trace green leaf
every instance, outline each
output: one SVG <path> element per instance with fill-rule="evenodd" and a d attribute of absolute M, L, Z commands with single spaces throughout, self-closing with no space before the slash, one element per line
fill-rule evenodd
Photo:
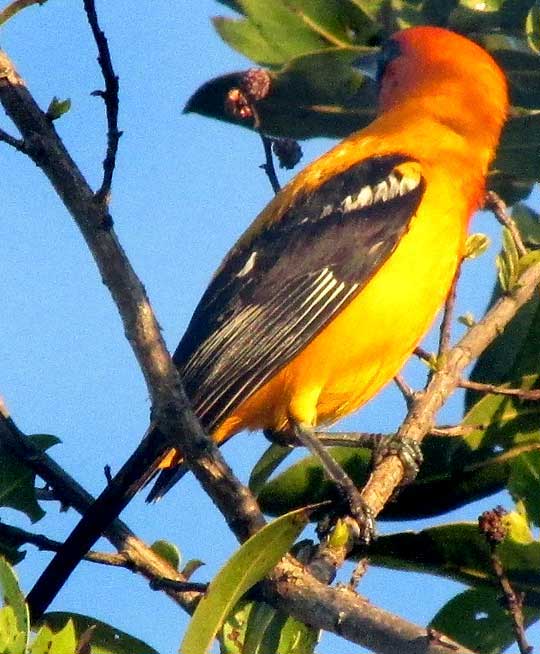
<path fill-rule="evenodd" d="M 358 50 L 328 49 L 321 52 L 312 53 L 292 60 L 277 72 L 273 72 L 270 93 L 264 100 L 259 101 L 256 105 L 262 131 L 275 136 L 287 136 L 298 139 L 320 136 L 343 137 L 369 123 L 375 117 L 376 88 L 373 82 L 362 77 L 358 71 L 352 68 L 351 63 L 361 54 Z M 243 73 L 232 73 L 209 81 L 199 88 L 187 102 L 185 111 L 197 113 L 250 128 L 254 123 L 233 118 L 225 109 L 225 102 L 228 92 L 239 85 Z"/>
<path fill-rule="evenodd" d="M 522 109 L 537 110 L 540 103 L 540 72 L 538 68 L 540 59 L 538 55 L 524 47 L 513 49 L 508 48 L 509 41 L 507 38 L 499 49 L 498 41 L 488 40 L 487 45 L 491 52 L 506 74 L 513 105 Z M 517 117 L 511 119 L 506 131 L 520 125 L 519 112 Z M 523 46 L 526 44 L 518 44 Z"/>
<path fill-rule="evenodd" d="M 248 486 L 254 495 L 257 495 L 266 482 L 277 468 L 289 455 L 292 451 L 291 447 L 284 446 L 274 443 L 272 443 L 263 454 L 254 467 L 250 476 Z"/>
<path fill-rule="evenodd" d="M 81 636 L 87 632 L 91 627 L 95 627 L 92 632 L 91 645 L 92 654 L 158 654 L 157 651 L 142 641 L 112 626 L 88 616 L 75 613 L 61 612 L 52 612 L 47 614 L 41 619 L 40 624 L 56 632 L 71 624 L 75 635 L 75 642 L 79 642 Z M 58 652 L 58 654 L 64 654 L 64 652 Z M 31 654 L 36 654 L 33 650 Z M 68 653 L 72 654 L 73 650 Z"/>
<path fill-rule="evenodd" d="M 203 561 L 198 559 L 191 559 L 186 562 L 184 567 L 181 572 L 184 577 L 189 580 L 194 573 L 200 568 L 206 564 Z"/>
<path fill-rule="evenodd" d="M 532 209 L 532 208 L 522 203 L 519 203 L 512 207 L 512 217 L 517 222 L 523 241 L 528 247 L 537 249 L 540 248 L 540 214 Z"/>
<path fill-rule="evenodd" d="M 240 600 L 229 615 L 220 632 L 219 637 L 222 654 L 262 654 L 278 652 L 282 654 L 312 654 L 318 639 L 318 631 L 305 625 L 264 603 L 244 600 Z"/>
<path fill-rule="evenodd" d="M 256 25 L 264 37 L 280 54 L 283 62 L 306 53 L 320 49 L 327 45 L 327 41 L 304 21 L 301 13 L 294 7 L 294 3 L 288 3 L 282 0 L 239 0 L 239 4 L 252 23 Z"/>
<path fill-rule="evenodd" d="M 486 587 L 481 587 L 467 590 L 453 598 L 438 612 L 431 622 L 430 626 L 435 629 L 456 640 L 464 646 L 480 654 L 500 654 L 514 642 L 512 621 L 507 611 L 503 608 L 498 590 Z M 525 607 L 524 612 L 525 625 L 528 626 L 540 618 L 540 612 L 538 608 Z"/>
<path fill-rule="evenodd" d="M 30 648 L 30 654 L 74 654 L 77 649 L 77 639 L 74 625 L 72 621 L 68 620 L 64 627 L 58 630 L 52 629 L 45 625 L 40 628 L 35 639 Z"/>
<path fill-rule="evenodd" d="M 260 65 L 269 66 L 280 65 L 283 61 L 283 57 L 277 52 L 272 47 L 266 40 L 256 26 L 250 21 L 246 19 L 235 19 L 220 17 L 216 17 L 211 20 L 220 37 L 234 49 L 240 52 L 253 61 Z"/>
<path fill-rule="evenodd" d="M 533 49 L 540 54 L 540 3 L 536 2 L 527 15 L 526 26 L 526 32 L 529 45 Z"/>
<path fill-rule="evenodd" d="M 165 560 L 170 563 L 171 566 L 178 570 L 181 562 L 181 553 L 178 547 L 174 543 L 164 540 L 157 540 L 151 545 L 151 549 Z"/>
<path fill-rule="evenodd" d="M 529 195 L 533 185 L 540 177 L 540 113 L 533 111 L 512 118 L 508 121 L 502 135 L 501 141 L 489 180 L 489 187 L 497 191 L 509 205 L 514 204 L 517 200 L 525 198 Z M 537 61 L 535 70 L 539 72 L 540 68 Z M 540 106 L 540 96 L 537 102 L 537 106 Z"/>
<path fill-rule="evenodd" d="M 38 521 L 45 513 L 37 503 L 35 492 L 35 473 L 0 443 L 0 459 L 3 463 L 0 467 L 0 506 L 5 506 L 15 509 L 24 513 L 34 522 Z M 42 434 L 27 437 L 42 451 L 60 442 L 55 436 Z"/>
<path fill-rule="evenodd" d="M 28 609 L 20 589 L 17 578 L 13 569 L 3 558 L 0 558 L 0 586 L 5 606 L 0 612 L 2 616 L 3 628 L 0 622 L 0 640 L 5 633 L 4 649 L 0 649 L 3 653 L 5 651 L 9 654 L 24 654 L 28 640 L 29 630 L 29 618 Z M 8 648 L 7 643 L 11 643 Z"/>
<path fill-rule="evenodd" d="M 506 292 L 511 291 L 516 285 L 519 274 L 519 257 L 515 243 L 508 228 L 504 228 L 502 235 L 503 248 L 501 254 L 497 256 L 496 260 L 498 271 L 498 276 L 500 287 Z"/>
<path fill-rule="evenodd" d="M 334 483 L 328 480 L 318 459 L 308 456 L 290 467 L 275 478 L 266 483 L 259 492 L 258 500 L 262 510 L 271 515 L 279 515 L 301 507 L 337 498 L 337 492 Z M 371 452 L 364 448 L 333 447 L 328 449 L 336 460 L 358 486 L 363 485 L 367 480 L 369 474 L 371 462 Z"/>
<path fill-rule="evenodd" d="M 220 654 L 248 654 L 250 650 L 246 650 L 245 640 L 248 618 L 256 603 L 244 599 L 240 599 L 227 617 L 218 633 L 218 638 L 220 645 Z"/>
<path fill-rule="evenodd" d="M 312 654 L 319 639 L 319 631 L 312 628 L 302 623 L 291 617 L 286 616 L 285 621 L 281 629 L 279 643 L 277 651 L 284 654 Z M 279 612 L 276 612 L 275 622 L 279 625 L 280 619 Z M 262 648 L 259 653 L 263 654 L 264 650 Z"/>
<path fill-rule="evenodd" d="M 59 100 L 55 95 L 50 103 L 46 113 L 47 117 L 52 121 L 59 119 L 63 115 L 69 111 L 71 107 L 71 100 L 68 98 L 64 100 Z"/>
<path fill-rule="evenodd" d="M 288 550 L 303 529 L 308 519 L 308 513 L 305 509 L 287 514 L 267 525 L 242 545 L 233 555 L 212 581 L 205 595 L 199 603 L 188 628 L 180 649 L 183 654 L 205 654 L 209 648 L 224 620 L 238 600 L 256 583 L 262 579 L 277 563 Z"/>
<path fill-rule="evenodd" d="M 413 482 L 402 489 L 396 500 L 386 506 L 379 518 L 395 520 L 424 518 L 444 513 L 499 491 L 507 485 L 512 469 L 512 464 L 525 454 L 540 448 L 540 438 L 535 432 L 527 438 L 508 438 L 504 448 L 494 447 L 488 433 L 483 428 L 465 437 L 427 437 L 422 444 L 424 461 L 419 474 Z M 263 511 L 270 515 L 279 515 L 302 506 L 337 499 L 334 485 L 327 480 L 319 462 L 312 457 L 305 457 L 265 484 L 259 492 L 258 501 Z M 371 451 L 362 448 L 336 447 L 331 449 L 332 454 L 359 487 L 364 484 L 371 469 Z M 314 511 L 312 518 L 317 520 L 318 514 Z"/>
<path fill-rule="evenodd" d="M 474 234 L 470 234 L 466 240 L 464 257 L 470 259 L 474 259 L 482 255 L 489 247 L 491 242 L 487 235 L 480 233 L 476 233 Z"/>
<path fill-rule="evenodd" d="M 411 570 L 452 578 L 470 585 L 498 584 L 492 568 L 489 548 L 476 523 L 455 523 L 435 527 L 416 532 L 405 532 L 379 537 L 370 547 L 370 561 L 375 565 L 394 569 Z M 506 574 L 516 591 L 525 593 L 525 603 L 537 603 L 540 596 L 540 543 L 534 540 L 530 534 L 528 539 L 522 537 L 523 521 L 520 521 L 520 531 L 511 528 L 504 542 L 496 548 Z"/>
<path fill-rule="evenodd" d="M 345 47 L 365 43 L 378 29 L 361 6 L 357 6 L 349 0 L 336 0 L 330 4 L 325 0 L 237 0 L 244 18 L 238 19 L 218 17 L 213 20 L 214 25 L 220 36 L 232 47 L 258 64 L 270 66 L 283 65 L 293 58 L 330 47 Z M 374 4 L 365 2 L 361 5 Z"/>
<path fill-rule="evenodd" d="M 0 609 L 0 652 L 3 654 L 24 654 L 26 651 L 27 639 L 28 635 L 27 632 L 20 630 L 18 624 L 15 612 L 11 606 L 6 606 Z"/>
<path fill-rule="evenodd" d="M 523 502 L 528 518 L 539 527 L 540 523 L 540 451 L 523 454 L 512 464 L 512 471 L 509 480 L 508 489 L 512 496 L 515 502 Z"/>

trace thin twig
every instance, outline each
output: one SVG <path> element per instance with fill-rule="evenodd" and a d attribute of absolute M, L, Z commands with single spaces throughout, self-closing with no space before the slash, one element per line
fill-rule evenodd
<path fill-rule="evenodd" d="M 110 195 L 119 142 L 122 133 L 118 128 L 119 96 L 119 80 L 114 70 L 107 39 L 99 24 L 94 0 L 84 0 L 84 6 L 91 29 L 98 51 L 98 62 L 100 66 L 105 84 L 105 90 L 93 93 L 102 97 L 105 103 L 108 129 L 107 134 L 107 149 L 106 156 L 103 162 L 103 179 L 102 184 L 96 195 L 98 200 L 107 203 Z"/>
<path fill-rule="evenodd" d="M 434 427 L 430 430 L 429 434 L 433 436 L 452 437 L 463 437 L 469 435 L 474 431 L 480 428 L 478 425 L 462 425 L 450 426 L 444 426 Z"/>
<path fill-rule="evenodd" d="M 429 364 L 433 361 L 434 355 L 434 354 L 426 350 L 420 346 L 418 346 L 414 349 L 413 354 L 426 363 Z"/>
<path fill-rule="evenodd" d="M 486 511 L 479 516 L 478 520 L 479 530 L 485 538 L 490 551 L 490 559 L 492 568 L 503 593 L 506 606 L 511 618 L 513 631 L 521 654 L 532 654 L 533 648 L 527 643 L 523 611 L 523 598 L 515 592 L 509 580 L 497 550 L 499 545 L 505 540 L 507 533 L 507 527 L 504 521 L 504 517 L 507 513 L 503 507 L 499 506 L 494 509 Z"/>
<path fill-rule="evenodd" d="M 534 648 L 528 644 L 525 632 L 523 612 L 522 609 L 522 598 L 514 591 L 506 574 L 500 558 L 496 551 L 496 547 L 492 545 L 490 557 L 491 564 L 505 598 L 505 602 L 512 621 L 514 634 L 521 654 L 531 654 Z"/>
<path fill-rule="evenodd" d="M 449 350 L 451 337 L 451 332 L 456 296 L 456 291 L 461 269 L 462 262 L 460 262 L 455 273 L 448 295 L 446 299 L 440 329 L 438 356 L 441 357 Z"/>
<path fill-rule="evenodd" d="M 154 579 L 150 584 L 150 588 L 153 590 L 157 590 L 170 589 L 179 592 L 195 592 L 203 594 L 207 591 L 208 587 L 207 583 L 194 582 L 190 581 L 179 581 L 166 578 Z"/>
<path fill-rule="evenodd" d="M 508 229 L 514 242 L 519 255 L 524 256 L 528 251 L 522 240 L 519 230 L 515 222 L 509 214 L 508 214 L 506 205 L 497 193 L 493 191 L 487 191 L 485 198 L 484 207 L 492 211 L 499 223 Z"/>
<path fill-rule="evenodd" d="M 482 383 L 464 379 L 462 379 L 457 383 L 460 388 L 468 389 L 488 394 L 496 394 L 517 397 L 522 400 L 533 401 L 540 401 L 540 389 L 533 389 L 509 388 L 487 383 Z"/>
<path fill-rule="evenodd" d="M 37 534 L 9 525 L 0 522 L 0 537 L 2 541 L 11 543 L 18 547 L 27 544 L 36 546 L 39 550 L 44 551 L 57 552 L 62 547 L 63 543 L 53 540 L 42 534 Z M 132 569 L 128 556 L 121 553 L 117 554 L 93 551 L 89 551 L 84 557 L 85 560 L 110 566 Z"/>
<path fill-rule="evenodd" d="M 262 141 L 265 155 L 265 163 L 259 167 L 264 170 L 269 180 L 275 195 L 279 192 L 281 188 L 275 169 L 272 151 L 272 139 L 259 131 L 259 134 Z"/>
<path fill-rule="evenodd" d="M 12 136 L 0 128 L 0 141 L 4 142 L 20 152 L 25 153 L 26 149 L 25 146 L 24 141 L 16 138 Z"/>
<path fill-rule="evenodd" d="M 410 407 L 416 395 L 416 391 L 407 383 L 402 375 L 400 373 L 394 377 L 394 382 L 402 394 L 405 400 L 407 407 Z"/>

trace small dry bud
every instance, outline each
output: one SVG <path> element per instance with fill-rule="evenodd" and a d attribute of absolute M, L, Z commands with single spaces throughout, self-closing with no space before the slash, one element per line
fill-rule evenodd
<path fill-rule="evenodd" d="M 267 97 L 270 91 L 271 83 L 271 78 L 269 73 L 267 70 L 258 68 L 252 68 L 245 72 L 240 83 L 240 88 L 250 102 L 256 102 Z"/>
<path fill-rule="evenodd" d="M 478 521 L 480 531 L 485 537 L 487 541 L 490 545 L 496 545 L 502 542 L 506 536 L 507 530 L 501 519 L 508 513 L 502 506 L 497 506 L 495 509 L 483 512 L 479 517 Z"/>
<path fill-rule="evenodd" d="M 246 120 L 253 117 L 253 112 L 248 100 L 242 91 L 237 88 L 232 88 L 228 93 L 225 102 L 225 110 L 232 116 L 237 119 Z"/>
<path fill-rule="evenodd" d="M 291 138 L 282 138 L 278 139 L 274 139 L 272 145 L 273 151 L 279 161 L 280 168 L 284 168 L 289 170 L 295 167 L 301 159 L 303 155 L 301 148 L 297 141 Z"/>

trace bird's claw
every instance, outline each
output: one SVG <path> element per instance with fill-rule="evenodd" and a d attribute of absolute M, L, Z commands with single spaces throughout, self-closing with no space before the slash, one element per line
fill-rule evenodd
<path fill-rule="evenodd" d="M 373 455 L 373 467 L 377 466 L 383 459 L 390 455 L 394 455 L 398 457 L 404 468 L 404 475 L 400 485 L 404 486 L 414 481 L 420 469 L 423 459 L 422 451 L 419 443 L 413 439 L 409 438 L 403 438 L 391 437 L 380 443 Z"/>
<path fill-rule="evenodd" d="M 363 501 L 361 505 L 349 506 L 351 515 L 345 519 L 351 531 L 354 541 L 367 546 L 376 538 L 376 531 L 374 515 L 370 507 Z"/>

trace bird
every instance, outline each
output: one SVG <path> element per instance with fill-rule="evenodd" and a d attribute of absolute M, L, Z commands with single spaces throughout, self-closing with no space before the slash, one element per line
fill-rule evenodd
<path fill-rule="evenodd" d="M 463 253 L 469 219 L 483 201 L 486 176 L 507 111 L 506 78 L 489 54 L 467 38 L 437 27 L 416 27 L 401 32 L 386 42 L 379 57 L 379 115 L 371 125 L 348 138 L 306 168 L 277 194 L 226 256 L 197 307 L 173 358 L 193 407 L 205 429 L 219 445 L 246 428 L 284 435 L 329 425 L 361 407 L 397 374 L 428 329 L 447 295 Z M 171 451 L 161 464 L 166 469 L 150 494 L 150 500 L 160 498 L 182 474 L 181 456 Z"/>
<path fill-rule="evenodd" d="M 394 378 L 432 324 L 446 298 L 463 256 L 470 218 L 483 202 L 487 175 L 509 109 L 506 76 L 488 52 L 468 38 L 440 27 L 418 26 L 395 33 L 381 47 L 377 64 L 378 108 L 374 122 L 351 135 L 303 169 L 275 195 L 225 257 L 208 285 L 174 354 L 191 407 L 208 434 L 219 446 L 241 431 L 261 430 L 288 439 L 312 439 L 315 428 L 329 425 L 360 408 Z M 154 461 L 130 485 L 135 490 L 161 469 L 149 499 L 159 499 L 184 471 L 181 452 L 162 446 Z M 46 570 L 28 597 L 33 615 L 39 615 L 56 591 Z M 83 547 L 90 548 L 107 524 L 86 525 Z"/>

